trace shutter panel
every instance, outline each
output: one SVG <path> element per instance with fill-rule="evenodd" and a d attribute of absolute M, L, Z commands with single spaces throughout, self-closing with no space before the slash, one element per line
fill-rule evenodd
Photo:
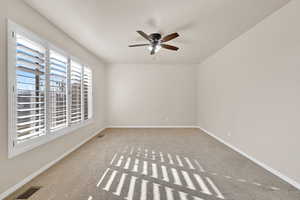
<path fill-rule="evenodd" d="M 49 59 L 49 100 L 50 130 L 55 131 L 62 128 L 67 127 L 67 74 L 68 58 L 52 50 L 50 50 Z"/>
<path fill-rule="evenodd" d="M 45 123 L 45 59 L 46 51 L 45 47 L 30 40 L 18 34 L 16 36 L 16 87 L 15 91 L 16 95 L 16 122 L 17 142 L 19 142 L 46 134 Z"/>
<path fill-rule="evenodd" d="M 90 119 L 92 115 L 92 72 L 88 67 L 84 67 L 84 75 L 83 90 L 84 112 L 84 120 Z"/>
<path fill-rule="evenodd" d="M 71 69 L 70 78 L 71 86 L 71 99 L 70 120 L 71 124 L 79 123 L 82 119 L 82 98 L 81 94 L 82 86 L 82 65 L 74 61 L 71 61 Z"/>

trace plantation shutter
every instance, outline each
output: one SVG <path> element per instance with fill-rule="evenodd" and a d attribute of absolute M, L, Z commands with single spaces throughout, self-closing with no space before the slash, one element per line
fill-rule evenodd
<path fill-rule="evenodd" d="M 46 126 L 45 119 L 46 121 L 45 113 L 45 62 L 46 48 L 41 45 L 30 40 L 18 34 L 16 36 L 16 83 L 15 87 L 16 101 L 16 136 L 17 142 L 23 141 L 29 139 L 43 135 L 46 133 L 45 124 Z"/>
<path fill-rule="evenodd" d="M 67 76 L 68 62 L 68 58 L 50 49 L 49 60 L 49 100 L 50 130 L 55 131 L 62 128 L 67 127 Z"/>
<path fill-rule="evenodd" d="M 7 100 L 8 111 L 7 115 L 8 139 L 8 157 L 10 158 L 37 147 L 64 135 L 73 132 L 77 129 L 88 125 L 93 116 L 92 75 L 92 70 L 78 59 L 53 45 L 48 41 L 42 38 L 30 31 L 9 20 L 8 19 L 7 24 Z"/>
<path fill-rule="evenodd" d="M 84 67 L 84 73 L 83 88 L 83 92 L 84 98 L 83 96 L 84 106 L 84 120 L 90 119 L 92 115 L 92 72 L 89 67 Z"/>
<path fill-rule="evenodd" d="M 79 123 L 82 119 L 82 73 L 82 65 L 72 60 L 71 63 L 70 84 L 71 82 L 71 107 L 70 111 L 71 113 L 70 120 L 71 124 Z"/>

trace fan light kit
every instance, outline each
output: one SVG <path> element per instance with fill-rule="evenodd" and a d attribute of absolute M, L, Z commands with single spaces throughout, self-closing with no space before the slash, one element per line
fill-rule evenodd
<path fill-rule="evenodd" d="M 149 35 L 148 35 L 142 31 L 137 31 L 141 36 L 150 42 L 149 44 L 141 44 L 129 45 L 129 47 L 133 47 L 148 46 L 148 48 L 150 52 L 151 55 L 153 55 L 159 51 L 162 48 L 170 50 L 176 51 L 179 49 L 178 47 L 166 44 L 164 43 L 178 37 L 180 35 L 177 33 L 173 33 L 166 36 L 162 37 L 160 33 L 153 33 Z"/>
<path fill-rule="evenodd" d="M 156 53 L 161 49 L 161 45 L 159 44 L 157 45 L 155 46 L 157 47 L 154 47 L 151 45 L 148 46 L 148 48 L 150 52 L 154 49 L 155 53 Z"/>

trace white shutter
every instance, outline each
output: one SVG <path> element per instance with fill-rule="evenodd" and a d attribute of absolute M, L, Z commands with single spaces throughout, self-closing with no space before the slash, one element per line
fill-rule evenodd
<path fill-rule="evenodd" d="M 45 62 L 46 48 L 41 45 L 34 42 L 18 34 L 16 36 L 16 86 L 15 90 L 16 98 L 16 130 L 17 134 L 16 136 L 17 142 L 23 141 L 29 139 L 43 135 L 46 133 L 45 124 L 46 126 L 45 119 Z"/>
<path fill-rule="evenodd" d="M 67 127 L 67 80 L 68 58 L 52 50 L 50 50 L 49 57 L 49 96 L 48 94 L 49 99 L 49 103 L 50 129 L 52 132 L 62 128 Z"/>
<path fill-rule="evenodd" d="M 83 88 L 83 92 L 84 110 L 84 120 L 90 119 L 92 116 L 92 72 L 90 68 L 86 67 L 84 67 L 84 71 Z"/>
<path fill-rule="evenodd" d="M 61 50 L 37 35 L 9 20 L 8 19 L 7 30 L 7 68 L 8 124 L 8 154 L 9 158 L 13 157 L 52 140 L 65 134 L 74 131 L 74 128 L 78 128 L 89 124 L 87 120 L 92 118 L 92 70 L 70 55 Z"/>
<path fill-rule="evenodd" d="M 70 79 L 71 87 L 71 99 L 70 118 L 70 123 L 72 124 L 79 123 L 82 119 L 82 65 L 72 60 L 71 63 Z"/>

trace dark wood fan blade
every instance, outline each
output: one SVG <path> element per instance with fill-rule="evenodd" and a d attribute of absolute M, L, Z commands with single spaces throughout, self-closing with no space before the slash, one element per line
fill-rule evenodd
<path fill-rule="evenodd" d="M 166 42 L 171 40 L 179 36 L 179 34 L 177 33 L 173 33 L 171 34 L 170 34 L 162 38 L 161 42 Z"/>
<path fill-rule="evenodd" d="M 149 46 L 149 44 L 135 44 L 133 45 L 129 45 L 129 47 L 136 47 L 145 46 Z"/>
<path fill-rule="evenodd" d="M 161 47 L 166 49 L 171 50 L 177 51 L 179 48 L 178 47 L 166 44 L 161 44 Z"/>
<path fill-rule="evenodd" d="M 138 33 L 143 37 L 149 41 L 151 41 L 150 37 L 145 33 L 144 32 L 139 30 L 139 31 L 136 32 Z"/>

